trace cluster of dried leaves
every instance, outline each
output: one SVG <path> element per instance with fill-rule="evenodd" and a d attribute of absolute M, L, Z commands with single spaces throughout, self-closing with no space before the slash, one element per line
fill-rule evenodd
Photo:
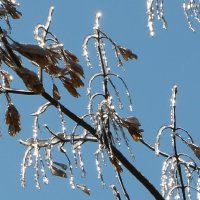
<path fill-rule="evenodd" d="M 84 77 L 84 72 L 81 66 L 77 57 L 69 51 L 64 48 L 64 47 L 53 34 L 49 32 L 49 28 L 51 20 L 51 17 L 48 17 L 47 23 L 48 27 L 44 28 L 43 26 L 43 45 L 40 44 L 39 39 L 41 39 L 39 34 L 35 37 L 39 44 L 25 44 L 14 41 L 7 33 L 7 32 L 0 27 L 1 44 L 0 51 L 1 71 L 0 69 L 2 83 L 1 86 L 1 91 L 7 95 L 5 90 L 12 90 L 11 84 L 12 78 L 11 74 L 6 70 L 2 69 L 5 65 L 12 69 L 24 83 L 28 91 L 26 92 L 32 92 L 36 94 L 41 94 L 45 91 L 44 86 L 42 73 L 45 72 L 53 79 L 55 78 L 60 80 L 64 86 L 72 96 L 76 97 L 80 96 L 76 89 L 85 85 L 82 80 Z M 9 133 L 14 136 L 18 132 L 20 131 L 20 124 L 19 115 L 16 109 L 11 101 L 8 104 L 8 109 L 6 113 L 6 123 L 9 127 Z M 6 19 L 9 25 L 8 17 L 10 16 L 14 19 L 18 19 L 21 15 L 21 13 L 15 9 L 18 4 L 14 1 L 7 1 L 5 0 L 1 2 L 0 15 Z M 53 80 L 52 89 L 53 96 L 56 100 L 60 100 L 61 96 L 58 88 Z M 33 65 L 38 66 L 36 70 L 29 69 L 24 66 L 23 58 L 21 56 L 27 58 Z M 35 29 L 40 29 L 41 27 L 37 25 Z M 50 34 L 51 38 L 46 39 Z M 37 70 L 38 73 L 34 72 Z"/>
<path fill-rule="evenodd" d="M 80 96 L 76 89 L 77 88 L 84 86 L 84 84 L 81 79 L 84 77 L 84 73 L 83 69 L 79 63 L 78 58 L 73 54 L 64 48 L 62 44 L 57 44 L 56 47 L 49 46 L 45 47 L 41 47 L 38 45 L 28 44 L 24 44 L 16 42 L 14 42 L 14 43 L 10 45 L 12 49 L 16 51 L 27 58 L 35 65 L 46 72 L 51 76 L 54 78 L 56 78 L 60 79 L 63 84 L 63 85 L 69 92 L 72 96 L 76 97 Z M 58 89 L 55 89 L 55 85 L 53 91 L 54 91 L 58 94 Z M 61 64 L 60 61 L 64 62 L 63 67 L 60 67 Z M 60 95 L 57 95 L 57 97 L 60 96 Z"/>

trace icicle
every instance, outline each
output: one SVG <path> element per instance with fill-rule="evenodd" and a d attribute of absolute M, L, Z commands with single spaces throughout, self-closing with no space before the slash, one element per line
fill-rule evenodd
<path fill-rule="evenodd" d="M 78 165 L 78 159 L 77 158 L 76 151 L 73 147 L 72 149 L 72 152 L 75 164 L 76 169 Z"/>
<path fill-rule="evenodd" d="M 103 177 L 101 168 L 98 156 L 99 156 L 99 152 L 101 151 L 99 148 L 95 154 L 95 160 L 96 166 L 98 177 L 98 179 L 100 179 L 103 187 L 104 185 L 105 187 L 105 183 Z"/>
<path fill-rule="evenodd" d="M 155 35 L 154 28 L 154 11 L 153 4 L 153 0 L 147 0 L 146 2 L 147 6 L 147 10 L 148 20 L 147 25 L 149 29 L 150 36 L 154 37 L 153 36 Z"/>
<path fill-rule="evenodd" d="M 104 152 L 105 151 L 101 150 L 101 158 L 104 165 L 106 165 L 106 162 Z M 101 146 L 100 148 L 102 148 Z"/>
<path fill-rule="evenodd" d="M 108 73 L 110 70 L 110 68 L 108 66 L 108 62 L 105 48 L 105 44 L 102 39 L 101 42 L 100 47 L 102 56 L 103 62 L 107 70 Z"/>
<path fill-rule="evenodd" d="M 164 174 L 162 174 L 161 179 L 161 185 L 160 183 L 161 188 L 162 196 L 165 196 L 166 195 L 167 187 L 167 183 L 168 177 Z"/>
<path fill-rule="evenodd" d="M 27 157 L 29 157 L 30 152 L 31 154 L 32 146 L 29 146 L 25 152 L 24 156 L 21 163 L 21 171 L 20 178 L 21 186 L 24 187 L 26 186 L 26 177 L 25 179 L 26 169 L 27 167 L 28 166 L 31 166 L 29 164 L 30 164 L 28 161 L 28 164 L 29 165 L 27 165 L 27 162 L 26 164 L 27 160 Z"/>
<path fill-rule="evenodd" d="M 83 54 L 81 54 L 85 57 L 87 66 L 91 67 L 92 66 L 89 58 L 89 54 L 87 50 L 87 46 L 84 46 L 83 44 Z"/>
<path fill-rule="evenodd" d="M 118 75 L 111 73 L 107 74 L 110 76 L 113 76 L 119 79 L 120 79 L 120 80 L 124 86 L 126 91 L 126 94 L 128 98 L 129 102 L 129 107 L 130 111 L 133 111 L 133 106 L 131 97 L 128 87 L 123 79 Z"/>
<path fill-rule="evenodd" d="M 26 163 L 27 167 L 31 166 L 33 162 L 32 155 L 31 151 L 29 151 L 26 157 L 26 159 L 27 165 Z"/>
<path fill-rule="evenodd" d="M 163 0 L 156 0 L 156 4 L 157 10 L 156 8 L 157 12 L 158 20 L 161 20 L 163 25 L 163 28 L 166 29 L 167 28 L 167 24 L 165 19 L 164 16 L 163 4 Z"/>
<path fill-rule="evenodd" d="M 39 176 L 39 170 L 38 161 L 38 157 L 36 157 L 35 167 L 34 165 L 35 170 L 34 179 L 36 183 L 36 188 L 40 189 Z"/>
<path fill-rule="evenodd" d="M 66 122 L 64 118 L 64 116 L 61 110 L 60 106 L 58 106 L 59 115 L 61 122 L 61 124 L 62 132 L 66 134 Z"/>
<path fill-rule="evenodd" d="M 176 200 L 181 200 L 181 199 L 178 189 L 174 198 Z"/>
<path fill-rule="evenodd" d="M 43 181 L 43 183 L 48 184 L 49 182 L 49 181 L 46 174 L 44 164 L 42 159 L 40 156 L 41 170 Z"/>
<path fill-rule="evenodd" d="M 74 177 L 72 169 L 73 169 L 72 165 L 69 166 L 69 171 L 70 175 L 69 178 L 69 182 L 71 189 L 75 189 L 76 187 L 74 180 Z"/>
<path fill-rule="evenodd" d="M 35 143 L 37 141 L 38 131 L 38 116 L 35 116 L 33 124 L 33 137 Z"/>
<path fill-rule="evenodd" d="M 87 66 L 91 67 L 92 69 L 92 65 L 90 61 L 88 50 L 87 47 L 88 49 L 88 43 L 91 38 L 95 38 L 96 36 L 94 33 L 93 35 L 89 35 L 85 38 L 82 46 L 83 52 L 82 54 L 85 58 Z"/>
<path fill-rule="evenodd" d="M 100 25 L 99 23 L 100 21 L 100 17 L 101 19 L 102 13 L 101 12 L 97 12 L 96 14 L 95 21 L 93 29 L 95 30 L 99 29 Z"/>
<path fill-rule="evenodd" d="M 33 154 L 35 157 L 35 167 L 34 165 L 35 171 L 34 177 L 36 184 L 36 188 L 40 189 L 39 176 L 39 150 L 37 146 L 35 146 L 34 149 L 34 154 Z"/>
<path fill-rule="evenodd" d="M 80 167 L 82 171 L 82 176 L 85 177 L 86 173 L 85 169 L 84 168 L 84 163 L 82 158 L 81 147 L 82 146 L 78 146 L 77 150 L 78 152 L 79 159 Z"/>

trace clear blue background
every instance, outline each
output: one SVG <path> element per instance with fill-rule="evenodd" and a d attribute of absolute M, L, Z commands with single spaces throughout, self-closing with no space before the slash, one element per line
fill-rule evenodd
<path fill-rule="evenodd" d="M 117 64 L 113 56 L 109 59 L 109 63 L 113 72 L 117 70 L 127 83 L 133 99 L 133 113 L 129 113 L 126 108 L 122 113 L 124 115 L 133 115 L 139 118 L 144 130 L 143 139 L 153 145 L 155 141 L 156 133 L 161 125 L 170 123 L 170 102 L 171 88 L 173 84 L 178 84 L 177 115 L 177 120 L 178 124 L 188 130 L 193 136 L 197 144 L 200 144 L 199 130 L 200 94 L 199 43 L 200 29 L 199 24 L 195 24 L 196 32 L 194 33 L 189 30 L 182 8 L 181 2 L 177 1 L 169 2 L 165 2 L 165 16 L 168 22 L 168 30 L 163 30 L 161 24 L 156 21 L 155 26 L 156 34 L 154 38 L 150 38 L 147 27 L 146 2 L 138 0 L 139 1 L 126 0 L 122 1 L 110 0 L 88 0 L 58 1 L 42 0 L 28 1 L 20 0 L 20 10 L 23 14 L 22 19 L 15 21 L 11 21 L 13 29 L 11 34 L 13 39 L 20 42 L 29 43 L 35 43 L 33 36 L 33 30 L 35 25 L 46 22 L 48 10 L 51 5 L 55 5 L 55 10 L 51 27 L 52 32 L 64 43 L 66 48 L 78 56 L 86 74 L 85 84 L 87 85 L 89 76 L 94 73 L 97 68 L 98 63 L 94 63 L 94 68 L 91 72 L 82 56 L 82 45 L 84 37 L 93 31 L 93 25 L 95 14 L 99 10 L 103 13 L 101 24 L 102 29 L 118 43 L 133 50 L 139 57 L 138 61 L 130 61 L 125 63 L 125 71 L 117 69 Z M 41 190 L 35 189 L 34 173 L 31 169 L 27 171 L 27 186 L 24 190 L 20 185 L 20 164 L 25 148 L 16 141 L 21 138 L 25 139 L 31 137 L 32 133 L 32 119 L 30 113 L 35 111 L 44 100 L 37 98 L 23 97 L 13 95 L 12 98 L 15 104 L 20 111 L 22 118 L 22 132 L 15 138 L 9 137 L 3 120 L 6 106 L 5 100 L 2 96 L 0 106 L 2 136 L 0 140 L 0 198 L 5 200 L 18 199 L 24 200 L 43 199 L 73 199 L 80 200 L 93 199 L 97 200 L 104 199 L 114 199 L 111 189 L 107 188 L 103 189 L 97 177 L 93 152 L 89 151 L 94 147 L 83 146 L 83 155 L 85 162 L 87 173 L 87 177 L 82 179 L 77 175 L 77 182 L 82 183 L 86 183 L 92 190 L 92 195 L 89 197 L 80 191 L 74 191 L 69 188 L 68 180 L 49 176 L 50 184 L 46 186 L 42 184 Z M 135 156 L 134 165 L 159 189 L 160 177 L 163 158 L 155 157 L 154 153 L 145 148 L 142 144 L 131 141 L 131 145 Z M 127 189 L 132 199 L 138 199 L 142 200 L 153 199 L 152 197 L 137 180 L 124 170 L 123 174 Z M 70 109 L 79 115 L 83 114 L 87 112 L 87 106 L 86 87 L 80 90 L 82 97 L 75 99 L 71 97 L 64 91 L 64 104 Z M 104 168 L 104 170 L 108 185 L 113 182 L 116 182 L 115 175 L 110 167 Z M 52 114 L 50 118 L 44 118 L 44 122 L 48 122 L 54 130 L 58 130 L 53 125 L 55 115 Z M 17 82 L 19 89 L 22 85 Z M 125 98 L 125 107 L 128 102 Z M 90 48 L 92 52 L 95 48 Z M 90 53 L 95 57 L 95 53 Z"/>

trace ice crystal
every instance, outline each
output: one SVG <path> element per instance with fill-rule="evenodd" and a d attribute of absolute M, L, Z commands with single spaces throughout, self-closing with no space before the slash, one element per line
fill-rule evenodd
<path fill-rule="evenodd" d="M 147 7 L 148 22 L 147 25 L 149 29 L 150 36 L 154 36 L 155 35 L 154 28 L 154 13 L 153 0 L 148 0 L 146 1 Z"/>
<path fill-rule="evenodd" d="M 76 169 L 78 165 L 78 159 L 77 158 L 76 151 L 73 147 L 72 149 L 72 152 L 75 164 Z"/>
<path fill-rule="evenodd" d="M 105 183 L 103 178 L 102 171 L 99 159 L 99 154 L 101 151 L 102 150 L 98 149 L 95 154 L 95 159 L 96 167 L 98 178 L 99 179 L 100 179 L 103 186 L 105 186 Z M 101 146 L 100 144 L 99 148 Z"/>
<path fill-rule="evenodd" d="M 73 168 L 71 164 L 69 167 L 69 174 L 70 172 L 69 181 L 70 187 L 73 189 L 77 188 L 76 187 L 74 180 L 73 169 L 72 171 Z"/>

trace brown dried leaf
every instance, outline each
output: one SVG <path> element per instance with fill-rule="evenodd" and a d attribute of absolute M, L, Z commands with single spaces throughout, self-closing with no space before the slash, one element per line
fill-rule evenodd
<path fill-rule="evenodd" d="M 14 50 L 18 52 L 27 58 L 33 63 L 37 65 L 38 65 L 43 68 L 48 72 L 48 66 L 55 65 L 58 63 L 58 59 L 62 59 L 61 58 L 60 54 L 56 52 L 49 49 L 43 48 L 37 45 L 29 44 L 23 44 L 15 42 L 16 43 L 11 44 L 11 46 Z"/>
<path fill-rule="evenodd" d="M 67 70 L 70 71 L 71 71 L 78 76 L 84 77 L 84 73 L 83 69 L 81 65 L 73 61 L 70 61 L 66 63 Z"/>
<path fill-rule="evenodd" d="M 78 184 L 75 186 L 86 194 L 89 195 L 91 194 L 91 190 L 86 186 L 81 184 Z"/>
<path fill-rule="evenodd" d="M 0 58 L 4 63 L 5 61 L 5 64 L 11 67 L 14 67 L 15 65 L 15 64 L 11 58 L 10 57 L 8 53 L 6 52 L 8 51 L 6 51 L 0 47 Z M 18 59 L 19 61 L 21 60 L 19 59 Z"/>
<path fill-rule="evenodd" d="M 141 140 L 142 139 L 142 135 L 141 131 L 139 131 L 136 129 L 130 129 L 129 127 L 128 131 L 131 135 L 133 139 L 137 142 Z"/>
<path fill-rule="evenodd" d="M 5 116 L 5 122 L 8 126 L 8 131 L 11 136 L 15 136 L 21 129 L 20 122 L 20 115 L 15 106 L 11 103 L 9 103 L 7 107 L 6 113 Z"/>
<path fill-rule="evenodd" d="M 50 74 L 51 75 L 58 76 L 58 77 L 62 75 L 63 71 L 63 69 L 56 65 L 52 65 L 54 64 L 50 65 L 49 65 L 44 68 L 46 72 Z"/>
<path fill-rule="evenodd" d="M 137 60 L 138 58 L 138 56 L 131 51 L 131 50 L 118 45 L 117 48 L 119 49 L 120 53 L 125 60 L 127 61 L 129 59 L 133 59 Z"/>
<path fill-rule="evenodd" d="M 24 68 L 20 67 L 17 67 L 13 69 L 15 70 L 15 71 L 18 75 L 23 81 L 26 86 L 29 90 L 34 92 L 37 93 L 42 93 L 44 90 L 43 86 L 37 75 L 37 74 L 32 71 L 28 69 L 23 67 Z"/>
<path fill-rule="evenodd" d="M 67 178 L 67 174 L 65 172 L 60 169 L 57 168 L 53 166 L 52 165 L 51 172 L 53 175 L 65 178 Z"/>
<path fill-rule="evenodd" d="M 68 169 L 67 168 L 67 165 L 62 163 L 56 162 L 54 162 L 52 163 L 58 166 L 64 170 Z"/>
<path fill-rule="evenodd" d="M 135 117 L 131 116 L 126 118 L 121 118 L 122 124 L 123 126 L 128 127 L 133 127 L 137 128 L 142 125 L 140 124 L 139 120 Z"/>
<path fill-rule="evenodd" d="M 68 61 L 79 62 L 78 58 L 72 53 L 69 51 L 65 49 L 64 52 L 65 57 L 66 61 Z"/>
<path fill-rule="evenodd" d="M 122 126 L 126 128 L 127 128 L 128 131 L 131 135 L 135 141 L 140 141 L 142 138 L 142 133 L 140 133 L 144 131 L 141 129 L 140 128 L 141 125 L 139 121 L 136 117 L 134 117 L 130 116 L 132 117 L 122 118 L 121 117 Z"/>
<path fill-rule="evenodd" d="M 69 73 L 71 77 L 71 81 L 73 85 L 75 88 L 82 87 L 84 86 L 84 84 L 81 79 L 80 77 L 73 73 L 69 72 Z"/>
<path fill-rule="evenodd" d="M 60 100 L 61 98 L 61 96 L 57 87 L 54 83 L 53 85 L 53 89 L 52 87 L 53 93 L 53 98 L 57 100 Z"/>
<path fill-rule="evenodd" d="M 64 87 L 68 90 L 71 95 L 75 97 L 79 97 L 80 95 L 77 91 L 73 85 L 73 84 L 70 79 L 69 79 L 65 77 L 61 79 L 62 82 Z"/>
<path fill-rule="evenodd" d="M 195 154 L 196 155 L 199 160 L 200 158 L 200 147 L 196 146 L 198 145 L 192 144 L 188 144 L 189 146 Z"/>

